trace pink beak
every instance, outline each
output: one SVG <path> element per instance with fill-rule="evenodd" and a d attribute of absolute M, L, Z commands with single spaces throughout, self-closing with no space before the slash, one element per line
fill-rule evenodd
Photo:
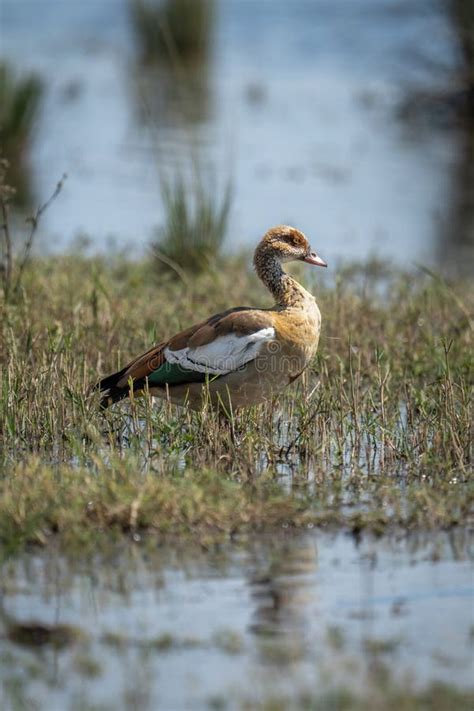
<path fill-rule="evenodd" d="M 320 257 L 318 256 L 316 252 L 312 251 L 309 255 L 303 258 L 303 261 L 309 264 L 310 264 L 323 267 L 327 267 L 327 263 Z"/>

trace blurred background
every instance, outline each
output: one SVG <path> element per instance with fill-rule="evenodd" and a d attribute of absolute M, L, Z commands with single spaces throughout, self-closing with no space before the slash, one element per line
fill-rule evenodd
<path fill-rule="evenodd" d="M 115 247 L 139 256 L 156 239 L 173 255 L 177 214 L 207 233 L 217 249 L 237 250 L 250 247 L 270 225 L 285 222 L 301 228 L 328 262 L 359 261 L 378 256 L 404 266 L 419 263 L 456 273 L 472 268 L 474 229 L 474 6 L 473 0 L 154 0 L 1 0 L 0 99 L 0 143 L 10 164 L 9 181 L 16 189 L 15 205 L 19 215 L 26 214 L 49 196 L 64 172 L 69 176 L 61 193 L 41 223 L 38 247 L 44 251 L 71 250 L 80 244 L 101 252 Z"/>

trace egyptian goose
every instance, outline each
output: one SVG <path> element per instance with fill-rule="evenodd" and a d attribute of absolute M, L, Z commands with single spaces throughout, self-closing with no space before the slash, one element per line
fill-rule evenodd
<path fill-rule="evenodd" d="M 317 350 L 321 321 L 320 312 L 313 296 L 291 276 L 282 270 L 282 263 L 297 260 L 323 267 L 328 266 L 312 249 L 304 234 L 295 228 L 282 225 L 270 229 L 256 247 L 254 258 L 256 273 L 275 299 L 275 306 L 269 309 L 242 307 L 233 308 L 213 316 L 154 346 L 119 371 L 101 380 L 96 386 L 102 395 L 101 403 L 103 407 L 129 396 L 131 386 L 134 391 L 143 391 L 147 386 L 151 395 L 168 399 L 177 404 L 187 404 L 194 409 L 199 409 L 208 393 L 214 403 L 230 404 L 235 408 L 257 404 L 268 399 L 294 381 L 305 369 Z"/>

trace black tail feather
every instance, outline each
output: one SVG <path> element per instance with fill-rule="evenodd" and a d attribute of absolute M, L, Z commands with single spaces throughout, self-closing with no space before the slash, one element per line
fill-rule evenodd
<path fill-rule="evenodd" d="M 124 386 L 118 386 L 117 383 L 123 378 L 128 366 L 121 370 L 102 379 L 92 387 L 92 391 L 99 391 L 101 395 L 100 406 L 102 409 L 106 409 L 110 405 L 123 399 L 129 396 L 130 388 L 128 383 Z M 135 391 L 135 382 L 133 388 Z"/>

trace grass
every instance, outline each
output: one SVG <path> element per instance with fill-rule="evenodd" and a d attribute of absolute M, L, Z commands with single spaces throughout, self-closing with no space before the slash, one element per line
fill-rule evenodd
<path fill-rule="evenodd" d="M 243 710 L 256 709 L 260 711 L 284 711 L 290 707 L 296 711 L 379 711 L 383 709 L 387 711 L 446 711 L 451 708 L 460 711 L 468 711 L 474 702 L 474 694 L 470 691 L 459 690 L 448 685 L 436 683 L 431 684 L 428 688 L 422 691 L 417 691 L 409 687 L 405 688 L 391 680 L 387 683 L 372 684 L 364 694 L 357 694 L 351 689 L 341 688 L 317 695 L 309 693 L 297 699 L 275 699 L 269 698 L 258 704 L 241 705 Z"/>
<path fill-rule="evenodd" d="M 424 529 L 472 523 L 474 488 L 472 477 L 472 323 L 469 316 L 474 300 L 472 284 L 450 284 L 429 274 L 404 275 L 363 268 L 339 272 L 334 282 L 314 286 L 323 316 L 323 332 L 319 353 L 303 380 L 270 405 L 237 414 L 225 425 L 209 407 L 197 414 L 163 403 L 153 407 L 146 396 L 101 414 L 87 388 L 102 374 L 113 370 L 154 341 L 230 304 L 269 304 L 268 298 L 241 258 L 230 259 L 215 273 L 204 272 L 185 282 L 165 273 L 158 286 L 150 262 L 130 262 L 123 258 L 91 259 L 75 255 L 35 260 L 27 265 L 16 301 L 1 304 L 0 465 L 0 542 L 8 553 L 30 542 L 45 544 L 55 535 L 69 545 L 83 544 L 112 533 L 192 536 L 204 542 L 242 530 L 279 526 L 345 526 L 357 534 L 366 528 L 381 534 L 390 526 Z"/>
<path fill-rule="evenodd" d="M 15 202 L 21 206 L 28 205 L 31 200 L 31 188 L 29 183 L 28 152 L 40 105 L 42 94 L 42 85 L 38 77 L 32 74 L 22 77 L 17 76 L 8 64 L 0 61 L 0 145 L 2 149 L 2 158 L 8 160 L 11 166 L 9 176 L 15 191 Z"/>
<path fill-rule="evenodd" d="M 208 55 L 213 27 L 214 13 L 214 4 L 212 0 L 129 0 L 132 23 L 135 31 L 142 62 L 148 64 L 167 59 L 183 61 L 194 61 L 199 60 Z"/>
<path fill-rule="evenodd" d="M 72 547 L 94 544 L 103 533 L 140 535 L 146 531 L 165 536 L 183 535 L 198 539 L 204 544 L 225 539 L 242 530 L 261 530 L 271 527 L 347 527 L 355 533 L 366 530 L 381 534 L 390 526 L 402 526 L 407 529 L 438 529 L 468 522 L 474 501 L 473 486 L 445 484 L 433 478 L 427 483 L 412 481 L 403 490 L 387 477 L 368 485 L 360 475 L 355 482 L 325 481 L 319 488 L 316 496 L 312 487 L 298 481 L 290 495 L 268 474 L 244 483 L 220 472 L 189 468 L 183 473 L 171 468 L 167 473 L 143 472 L 139 462 L 129 457 L 126 461 L 97 459 L 93 467 L 50 466 L 31 459 L 12 468 L 2 481 L 0 535 L 5 551 L 17 550 L 27 543 L 47 544 L 53 534 L 60 534 L 62 542 Z"/>
<path fill-rule="evenodd" d="M 183 271 L 193 273 L 206 270 L 220 257 L 227 233 L 232 194 L 229 182 L 220 202 L 213 190 L 200 179 L 193 181 L 191 186 L 187 185 L 183 175 L 178 175 L 173 184 L 163 178 L 162 183 L 162 196 L 164 204 L 166 219 L 164 226 L 158 231 L 157 239 L 153 246 L 155 261 L 158 270 L 171 269 L 179 274 Z"/>

